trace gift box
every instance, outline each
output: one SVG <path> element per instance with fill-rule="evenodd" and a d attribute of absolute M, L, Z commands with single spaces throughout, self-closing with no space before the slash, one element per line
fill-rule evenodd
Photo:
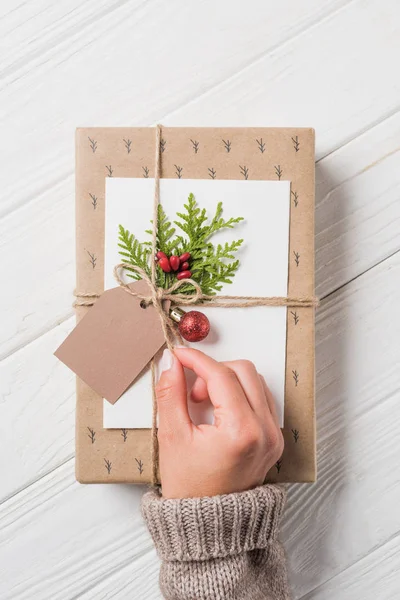
<path fill-rule="evenodd" d="M 289 204 L 287 271 L 287 297 L 314 298 L 314 130 L 306 128 L 177 128 L 162 127 L 160 143 L 160 179 L 192 180 L 224 181 L 241 181 L 242 190 L 247 183 L 263 181 L 286 182 Z M 78 322 L 82 319 L 105 289 L 108 271 L 105 248 L 106 181 L 110 178 L 135 178 L 150 179 L 154 177 L 156 142 L 155 128 L 79 128 L 76 134 L 76 226 L 77 294 L 84 304 L 76 307 Z M 285 448 L 283 455 L 268 474 L 267 479 L 274 482 L 313 482 L 316 476 L 314 388 L 314 310 L 312 306 L 289 306 L 285 309 L 286 341 L 284 379 L 284 414 L 283 429 Z M 132 483 L 150 483 L 153 474 L 152 433 L 151 428 L 105 427 L 103 417 L 104 399 L 78 377 L 77 384 L 76 436 L 76 478 L 83 483 L 127 482 Z M 140 212 L 143 201 L 135 199 L 135 210 Z M 223 205 L 229 211 L 229 198 Z M 271 307 L 265 306 L 261 310 L 270 311 Z"/>

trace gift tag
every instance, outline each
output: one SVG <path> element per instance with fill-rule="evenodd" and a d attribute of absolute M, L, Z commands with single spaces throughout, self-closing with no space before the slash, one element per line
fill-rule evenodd
<path fill-rule="evenodd" d="M 78 324 L 54 354 L 96 392 L 113 404 L 116 402 L 146 366 L 165 342 L 160 318 L 153 305 L 142 308 L 141 299 L 131 295 L 119 287 L 105 291 L 83 319 Z M 149 288 L 146 282 L 142 280 L 129 284 L 130 288 L 143 295 L 149 294 Z M 169 310 L 170 302 L 165 302 L 165 309 Z"/>

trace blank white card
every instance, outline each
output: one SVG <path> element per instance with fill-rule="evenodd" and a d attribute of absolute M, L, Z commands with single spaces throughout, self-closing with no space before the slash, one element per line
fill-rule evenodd
<path fill-rule="evenodd" d="M 219 231 L 212 239 L 214 244 L 243 238 L 244 242 L 237 254 L 241 264 L 231 284 L 224 285 L 221 294 L 249 296 L 287 296 L 290 198 L 290 181 L 261 181 L 162 179 L 160 183 L 160 201 L 172 222 L 177 211 L 181 211 L 190 193 L 193 193 L 199 206 L 206 208 L 209 216 L 213 216 L 218 202 L 223 201 L 224 219 L 240 216 L 245 219 L 233 229 Z M 206 340 L 192 345 L 218 360 L 248 359 L 252 361 L 267 382 L 275 398 L 281 426 L 284 420 L 285 359 L 286 353 L 286 307 L 223 308 L 199 307 L 210 319 L 211 331 Z M 105 248 L 105 289 L 117 286 L 113 276 L 113 267 L 123 261 L 118 248 L 118 230 L 120 223 L 141 241 L 147 241 L 151 237 L 144 231 L 151 228 L 154 179 L 106 178 Z M 150 373 L 146 369 L 113 406 L 104 399 L 103 423 L 105 428 L 152 428 L 152 401 Z M 189 399 L 189 409 L 194 422 L 210 422 L 213 414 L 193 406 Z"/>

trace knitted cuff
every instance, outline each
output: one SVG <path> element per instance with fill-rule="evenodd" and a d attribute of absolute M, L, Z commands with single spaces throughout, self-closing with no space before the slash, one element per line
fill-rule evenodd
<path fill-rule="evenodd" d="M 220 558 L 266 547 L 276 536 L 285 501 L 285 493 L 282 487 L 274 485 L 264 485 L 254 489 L 239 493 L 211 497 L 180 499 L 163 499 L 157 491 L 151 490 L 144 495 L 142 502 L 142 512 L 159 554 L 163 560 L 176 561 L 208 560 L 214 558 Z"/>

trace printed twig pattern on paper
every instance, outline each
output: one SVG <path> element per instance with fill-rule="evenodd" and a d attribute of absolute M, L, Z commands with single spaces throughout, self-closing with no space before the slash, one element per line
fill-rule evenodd
<path fill-rule="evenodd" d="M 197 154 L 199 150 L 199 142 L 196 140 L 194 140 L 190 139 L 195 154 Z"/>
<path fill-rule="evenodd" d="M 140 459 L 135 458 L 135 460 L 137 464 L 137 468 L 139 472 L 140 475 L 142 475 L 144 468 L 144 466 L 142 460 Z"/>
<path fill-rule="evenodd" d="M 175 172 L 179 180 L 180 178 L 181 180 L 182 176 L 183 167 L 179 166 L 175 164 Z"/>
<path fill-rule="evenodd" d="M 129 139 L 125 139 L 124 137 L 123 141 L 128 154 L 131 152 L 131 147 L 132 141 Z"/>
<path fill-rule="evenodd" d="M 265 142 L 263 142 L 262 138 L 258 139 L 260 140 L 256 139 L 256 142 L 258 146 L 260 152 L 263 153 L 265 152 L 265 148 L 266 146 Z"/>
<path fill-rule="evenodd" d="M 222 141 L 224 145 L 226 151 L 228 154 L 231 150 L 231 142 L 230 140 L 226 140 L 222 139 Z"/>
<path fill-rule="evenodd" d="M 241 175 L 243 176 L 245 180 L 248 180 L 249 172 L 249 171 L 248 167 L 239 165 Z"/>
<path fill-rule="evenodd" d="M 87 250 L 87 254 L 89 255 L 89 259 L 93 269 L 95 269 L 97 260 L 97 258 L 94 253 L 92 253 Z"/>
<path fill-rule="evenodd" d="M 212 179 L 227 177 L 245 180 L 259 176 L 257 170 L 263 164 L 267 170 L 265 175 L 262 170 L 260 177 L 277 181 L 288 180 L 292 182 L 290 197 L 292 204 L 292 219 L 297 220 L 309 199 L 307 189 L 299 176 L 303 165 L 308 164 L 308 137 L 303 135 L 301 130 L 294 129 L 282 136 L 278 145 L 265 129 L 250 130 L 246 137 L 245 144 L 249 151 L 245 156 L 240 154 L 242 137 L 230 130 L 221 131 L 220 135 L 230 133 L 231 139 L 205 136 L 198 130 L 195 138 L 183 137 L 184 150 L 188 160 L 178 153 L 174 136 L 168 140 L 160 139 L 160 152 L 171 158 L 163 165 L 169 177 L 187 178 L 192 176 L 193 165 L 200 169 L 202 177 Z M 104 177 L 120 176 L 119 164 L 126 166 L 128 176 L 134 176 L 136 167 L 136 177 L 153 177 L 153 172 L 145 163 L 152 165 L 152 158 L 139 158 L 148 154 L 138 154 L 139 148 L 134 130 L 126 129 L 127 139 L 117 135 L 116 143 L 110 147 L 101 134 L 89 129 L 83 133 L 82 140 L 86 158 L 90 162 L 96 161 L 97 167 L 86 181 L 81 200 L 86 207 L 86 218 L 91 218 L 95 226 L 104 209 L 104 199 L 100 185 L 104 185 Z M 94 429 L 95 421 L 88 415 L 81 425 L 84 429 L 80 444 L 87 455 L 99 452 L 100 480 L 113 481 L 121 472 L 125 476 L 128 466 L 124 469 L 110 449 L 117 439 L 119 452 L 127 450 L 134 441 L 129 429 L 121 428 L 115 436 L 106 430 Z M 306 417 L 293 420 L 285 433 L 289 454 L 297 455 L 308 440 L 309 432 L 305 427 Z M 291 247 L 291 276 L 296 281 L 303 276 L 304 268 L 309 265 L 308 247 L 302 243 L 305 236 L 299 236 Z M 304 387 L 309 384 L 309 376 L 302 363 L 291 360 L 287 366 L 288 372 L 287 382 L 293 394 L 300 394 Z M 87 275 L 93 274 L 90 269 L 97 270 L 92 276 L 97 280 L 102 268 L 102 256 L 97 257 L 98 247 L 86 240 L 81 257 Z M 300 319 L 303 327 L 307 326 L 302 309 L 288 308 L 290 335 L 299 344 L 298 336 Z M 142 459 L 132 453 L 129 470 L 141 475 L 135 480 L 146 480 L 150 465 L 146 463 L 146 471 Z M 290 465 L 284 456 L 275 463 L 273 470 L 278 481 L 285 480 Z M 96 157 L 91 157 L 89 152 L 96 153 L 100 146 L 102 152 Z M 208 155 L 210 138 L 214 146 Z M 100 461 L 102 455 L 113 459 L 103 458 L 103 468 Z M 234 149 L 232 157 L 225 156 Z M 96 138 L 100 135 L 100 145 Z M 89 189 L 97 191 L 89 194 Z M 302 259 L 302 269 L 298 268 Z M 134 148 L 135 154 L 129 157 Z M 179 161 L 174 167 L 174 160 Z M 108 476 L 113 472 L 113 478 Z"/>
<path fill-rule="evenodd" d="M 90 193 L 89 194 L 89 195 L 92 201 L 93 209 L 96 210 L 97 204 L 97 198 L 94 194 Z"/>
<path fill-rule="evenodd" d="M 90 146 L 92 150 L 93 153 L 95 153 L 97 149 L 97 141 L 89 137 L 88 136 Z"/>

